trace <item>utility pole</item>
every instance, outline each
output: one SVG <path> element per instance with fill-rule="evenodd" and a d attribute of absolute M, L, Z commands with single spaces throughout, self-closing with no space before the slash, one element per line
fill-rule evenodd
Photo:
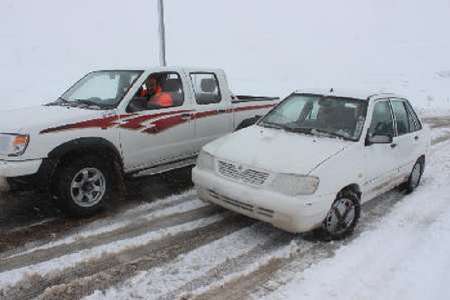
<path fill-rule="evenodd" d="M 159 22 L 159 27 L 160 47 L 160 62 L 161 66 L 166 66 L 166 55 L 165 34 L 164 13 L 164 11 L 163 0 L 157 0 L 158 4 Z"/>

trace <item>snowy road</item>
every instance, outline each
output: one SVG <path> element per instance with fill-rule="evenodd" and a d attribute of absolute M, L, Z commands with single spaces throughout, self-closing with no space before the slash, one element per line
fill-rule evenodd
<path fill-rule="evenodd" d="M 321 299 L 334 298 L 349 299 L 450 298 L 450 264 L 450 185 L 450 117 L 427 118 L 433 129 L 433 156 L 428 162 L 423 183 L 415 193 L 406 196 L 398 191 L 391 191 L 363 206 L 361 221 L 354 235 L 345 241 L 331 243 L 321 242 L 310 234 L 294 235 L 283 232 L 263 223 L 202 203 L 197 199 L 184 171 L 166 176 L 143 179 L 129 184 L 130 193 L 126 203 L 114 203 L 109 211 L 100 216 L 85 220 L 75 220 L 62 217 L 43 196 L 27 193 L 13 197 L 0 197 L 0 299 L 78 299 L 84 297 L 91 299 L 174 299 L 179 298 L 210 299 L 238 299 L 266 297 L 270 299 Z"/>

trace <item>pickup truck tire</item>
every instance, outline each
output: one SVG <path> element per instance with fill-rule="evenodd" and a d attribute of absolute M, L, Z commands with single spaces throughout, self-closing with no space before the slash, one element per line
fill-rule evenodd
<path fill-rule="evenodd" d="M 322 224 L 321 230 L 325 240 L 341 240 L 352 234 L 359 220 L 360 214 L 360 202 L 358 196 L 351 191 L 344 191 L 338 195 L 326 217 Z"/>
<path fill-rule="evenodd" d="M 86 155 L 69 161 L 62 165 L 57 175 L 58 206 L 69 215 L 79 217 L 89 216 L 94 214 L 103 208 L 104 204 L 112 197 L 112 174 L 113 172 L 111 164 L 106 160 L 93 156 Z"/>
<path fill-rule="evenodd" d="M 407 182 L 406 183 L 406 193 L 408 194 L 413 192 L 417 187 L 420 183 L 425 167 L 425 162 L 423 158 L 422 157 L 418 159 L 413 168 Z"/>

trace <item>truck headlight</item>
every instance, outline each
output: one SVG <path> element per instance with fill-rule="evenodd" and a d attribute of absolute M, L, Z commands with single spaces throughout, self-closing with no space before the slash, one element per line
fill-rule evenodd
<path fill-rule="evenodd" d="M 0 134 L 0 153 L 1 155 L 10 156 L 19 156 L 23 154 L 25 152 L 28 145 L 30 139 L 28 135 L 11 134 Z"/>
<path fill-rule="evenodd" d="M 296 175 L 290 174 L 278 174 L 272 182 L 271 185 L 271 189 L 277 192 L 290 196 L 303 195 L 307 195 L 314 194 L 318 187 L 319 183 L 319 178 L 311 176 Z"/>
<path fill-rule="evenodd" d="M 198 156 L 196 165 L 199 169 L 206 170 L 214 170 L 214 157 L 210 154 L 202 150 Z"/>

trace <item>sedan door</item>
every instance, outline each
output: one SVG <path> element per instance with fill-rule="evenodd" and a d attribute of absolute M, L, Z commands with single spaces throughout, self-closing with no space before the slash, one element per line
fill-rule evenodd
<path fill-rule="evenodd" d="M 364 153 L 366 165 L 365 170 L 366 170 L 364 187 L 363 188 L 366 195 L 377 195 L 392 188 L 391 186 L 398 176 L 399 175 L 398 170 L 400 163 L 398 160 L 399 153 L 399 149 L 395 143 L 390 144 L 376 144 L 366 145 L 364 148 L 365 153 Z M 381 135 L 395 137 L 394 120 L 390 104 L 388 99 L 382 99 L 375 102 L 370 127 L 367 134 L 369 136 Z"/>
<path fill-rule="evenodd" d="M 397 135 L 394 139 L 394 142 L 398 148 L 396 159 L 400 162 L 399 169 L 399 173 L 408 177 L 414 165 L 420 155 L 421 149 L 421 140 L 425 139 L 421 135 L 421 131 L 417 128 L 412 119 L 413 118 L 408 111 L 408 104 L 405 99 L 391 98 L 391 103 L 394 115 Z"/>

